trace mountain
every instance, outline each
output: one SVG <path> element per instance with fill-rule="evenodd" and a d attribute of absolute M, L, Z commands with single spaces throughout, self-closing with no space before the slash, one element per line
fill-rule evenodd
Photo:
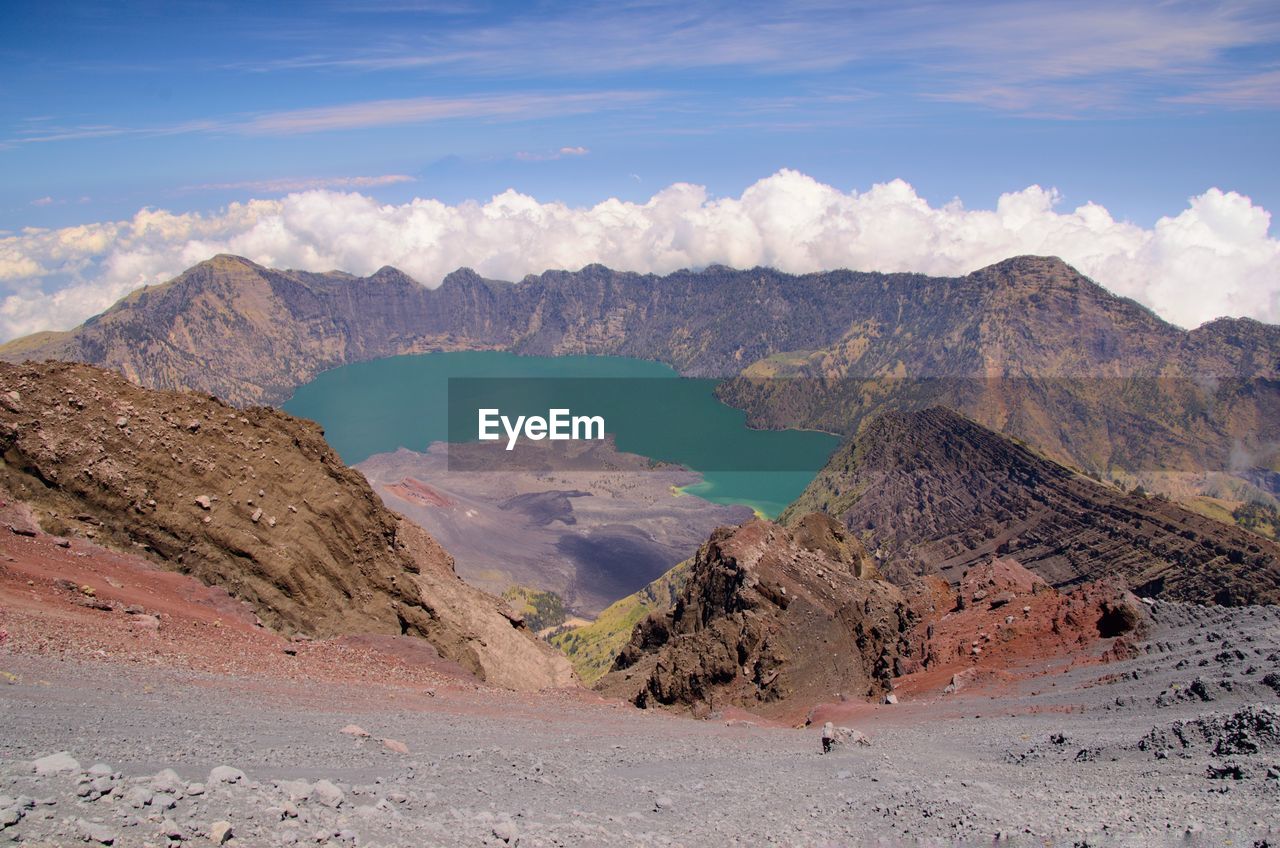
<path fill-rule="evenodd" d="M 729 705 L 772 716 L 828 699 L 837 692 L 863 698 L 886 693 L 899 651 L 905 648 L 910 620 L 901 590 L 876 575 L 859 543 L 826 515 L 814 514 L 800 518 L 792 529 L 756 518 L 740 526 L 719 528 L 697 552 L 671 609 L 651 614 L 637 625 L 610 672 L 595 687 L 606 694 L 624 697 L 639 706 L 679 706 L 701 715 Z"/>
<path fill-rule="evenodd" d="M 187 573 L 250 604 L 266 624 L 286 634 L 326 637 L 348 634 L 406 634 L 424 637 L 444 656 L 494 684 L 527 690 L 572 683 L 568 661 L 513 624 L 503 602 L 463 583 L 454 573 L 452 558 L 426 533 L 386 508 L 359 473 L 343 465 L 315 425 L 267 408 L 236 409 L 205 395 L 141 389 L 111 372 L 84 365 L 48 363 L 19 366 L 0 363 L 0 488 L 29 505 L 47 532 L 82 537 L 129 552 L 143 552 L 171 569 Z"/>
<path fill-rule="evenodd" d="M 838 450 L 801 496 L 779 519 L 785 523 L 797 521 L 815 509 L 831 514 L 876 553 L 885 572 L 898 581 L 916 574 L 939 573 L 955 584 L 966 569 L 997 556 L 1013 558 L 1058 588 L 1116 575 L 1140 594 L 1180 600 L 1230 605 L 1280 602 L 1280 545 L 1181 508 L 1165 499 L 1102 485 L 948 409 L 935 407 L 920 411 L 885 413 Z"/>
<path fill-rule="evenodd" d="M 1280 492 L 1270 474 L 1280 468 L 1280 328 L 1245 319 L 1222 319 L 1188 332 L 1165 323 L 1144 307 L 1113 295 L 1056 258 L 1017 257 L 955 280 L 934 280 L 884 295 L 835 344 L 777 355 L 749 367 L 720 393 L 724 400 L 747 411 L 753 425 L 767 427 L 805 426 L 854 435 L 883 412 L 945 405 L 990 428 L 1031 445 L 1050 458 L 1103 480 L 1142 485 L 1184 498 L 1211 493 L 1239 502 L 1256 499 L 1273 507 Z"/>
<path fill-rule="evenodd" d="M 236 403 L 278 403 L 319 372 L 345 363 L 416 351 L 492 348 L 532 354 L 613 354 L 665 361 L 686 375 L 735 377 L 720 393 L 726 401 L 745 409 L 755 427 L 811 427 L 851 435 L 883 412 L 946 405 L 1059 461 L 1104 480 L 1143 485 L 1185 499 L 1212 494 L 1224 515 L 1251 501 L 1274 509 L 1280 492 L 1280 327 L 1226 318 L 1186 332 L 1132 301 L 1117 297 L 1054 257 L 1018 257 L 956 278 L 836 271 L 796 276 L 764 268 L 735 270 L 719 266 L 658 276 L 616 272 L 595 264 L 576 272 L 552 271 L 511 284 L 487 280 L 464 268 L 430 291 L 391 267 L 367 277 L 270 270 L 236 257 L 218 256 L 157 287 L 140 290 L 70 333 L 33 336 L 0 347 L 0 360 L 55 358 L 101 364 L 151 388 L 199 388 Z"/>

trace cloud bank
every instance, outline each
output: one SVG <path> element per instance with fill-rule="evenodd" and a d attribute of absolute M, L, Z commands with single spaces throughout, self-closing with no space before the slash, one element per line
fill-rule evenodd
<path fill-rule="evenodd" d="M 143 209 L 131 219 L 50 230 L 29 229 L 0 239 L 0 339 L 42 330 L 71 328 L 140 285 L 161 282 L 218 252 L 234 253 L 271 267 L 370 273 L 383 265 L 394 265 L 431 287 L 457 267 L 468 266 L 489 277 L 513 280 L 551 268 L 575 269 L 596 261 L 617 269 L 662 273 L 717 263 L 736 267 L 771 266 L 794 273 L 841 268 L 955 275 L 1022 253 L 1058 255 L 1114 292 L 1144 303 L 1170 322 L 1189 327 L 1226 314 L 1280 323 L 1280 241 L 1269 236 L 1270 214 L 1240 194 L 1211 189 L 1191 199 L 1187 208 L 1146 228 L 1114 219 L 1104 207 L 1091 203 L 1059 212 L 1057 192 L 1035 186 L 1002 195 L 993 210 L 967 209 L 957 201 L 934 208 L 901 179 L 849 193 L 788 169 L 750 185 L 739 197 L 712 198 L 703 186 L 672 184 L 642 204 L 610 199 L 589 208 L 575 208 L 507 191 L 486 202 L 449 205 L 428 198 L 387 206 L 359 193 L 316 190 L 233 204 L 211 215 Z"/>

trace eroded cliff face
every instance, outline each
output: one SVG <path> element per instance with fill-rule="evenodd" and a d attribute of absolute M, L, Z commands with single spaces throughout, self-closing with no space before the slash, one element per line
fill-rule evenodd
<path fill-rule="evenodd" d="M 828 512 L 878 553 L 887 576 L 902 583 L 914 575 L 937 573 L 956 584 L 965 570 L 997 556 L 1010 556 L 1058 588 L 1109 577 L 1121 579 L 1140 594 L 1201 603 L 1233 605 L 1280 602 L 1280 546 L 1240 529 L 1200 516 L 1161 498 L 1123 492 L 1080 475 L 950 410 L 938 407 L 916 412 L 887 414 L 869 424 L 859 436 L 839 449 L 802 495 L 780 519 L 785 523 L 796 521 L 813 509 Z"/>
<path fill-rule="evenodd" d="M 50 363 L 19 366 L 0 364 L 0 484 L 28 504 L 47 532 L 87 537 L 122 550 L 139 551 L 250 603 L 268 625 L 281 631 L 324 637 L 354 633 L 413 634 L 429 640 L 439 652 L 490 682 L 518 689 L 571 684 L 572 674 L 566 659 L 512 624 L 502 602 L 464 584 L 454 573 L 452 559 L 431 537 L 385 508 L 360 474 L 342 464 L 317 426 L 268 408 L 237 409 L 207 395 L 141 389 L 113 373 L 83 365 Z"/>
<path fill-rule="evenodd" d="M 767 715 L 780 715 L 843 694 L 855 698 L 873 698 L 886 692 L 900 651 L 904 649 L 911 619 L 900 590 L 871 574 L 862 547 L 827 516 L 814 514 L 801 520 L 794 531 L 762 519 L 717 530 L 699 551 L 687 574 L 687 582 L 670 611 L 651 615 L 636 627 L 629 642 L 597 688 L 608 694 L 627 698 L 641 707 L 666 706 L 691 709 L 696 716 L 731 705 Z"/>

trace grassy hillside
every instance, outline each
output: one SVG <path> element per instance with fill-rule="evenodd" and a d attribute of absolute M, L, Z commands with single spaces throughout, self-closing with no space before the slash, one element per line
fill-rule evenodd
<path fill-rule="evenodd" d="M 591 685 L 609 670 L 616 656 L 629 639 L 635 626 L 650 613 L 668 610 L 685 584 L 691 560 L 685 560 L 639 591 L 619 600 L 605 609 L 592 623 L 579 627 L 561 629 L 550 635 L 548 641 L 568 656 L 579 676 L 585 684 Z"/>

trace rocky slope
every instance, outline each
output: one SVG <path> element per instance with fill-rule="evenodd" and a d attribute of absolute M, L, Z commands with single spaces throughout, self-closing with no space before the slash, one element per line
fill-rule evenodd
<path fill-rule="evenodd" d="M 859 544 L 827 516 L 815 514 L 802 518 L 792 530 L 760 519 L 716 531 L 696 555 L 672 610 L 651 615 L 638 625 L 610 671 L 596 686 L 601 692 L 626 698 L 639 706 L 675 705 L 690 708 L 696 716 L 731 705 L 767 715 L 797 710 L 840 693 L 864 699 L 887 691 L 898 653 L 910 623 L 901 591 L 873 573 Z"/>
<path fill-rule="evenodd" d="M 1187 332 L 1165 323 L 1144 307 L 1113 295 L 1056 258 L 1017 257 L 952 281 L 935 281 L 893 293 L 863 314 L 835 344 L 775 357 L 746 370 L 743 377 L 723 390 L 724 398 L 747 409 L 757 424 L 771 426 L 801 425 L 853 434 L 883 412 L 946 405 L 994 430 L 1028 443 L 1050 458 L 1107 480 L 1118 479 L 1181 495 L 1206 488 L 1205 475 L 1235 474 L 1266 492 L 1244 490 L 1271 502 L 1280 493 L 1261 480 L 1280 460 L 1280 327 L 1226 318 Z"/>
<path fill-rule="evenodd" d="M 1205 476 L 1232 476 L 1237 503 L 1258 498 L 1275 505 L 1280 461 L 1280 327 L 1227 318 L 1187 332 L 1166 323 L 1136 303 L 1114 296 L 1055 258 L 1018 257 L 955 279 L 842 271 L 796 276 L 761 268 L 739 271 L 719 266 L 658 277 L 589 266 L 577 272 L 552 271 L 512 284 L 484 280 L 468 270 L 454 272 L 434 291 L 387 267 L 369 277 L 270 270 L 236 257 L 220 256 L 196 266 L 168 284 L 133 293 L 110 310 L 67 334 L 43 334 L 0 347 L 0 359 L 73 359 L 112 368 L 149 387 L 204 389 L 236 403 L 281 402 L 299 384 L 338 364 L 416 351 L 491 347 L 536 354 L 614 354 L 661 360 L 692 376 L 745 376 L 722 392 L 761 426 L 806 426 L 853 434 L 880 412 L 945 404 L 1074 468 L 1188 497 L 1222 484 Z"/>
<path fill-rule="evenodd" d="M 1111 576 L 1122 578 L 1140 594 L 1198 602 L 1230 605 L 1280 602 L 1280 545 L 1196 514 L 1163 499 L 1118 490 L 1082 476 L 950 410 L 937 407 L 918 412 L 885 414 L 837 452 L 781 520 L 794 521 L 816 509 L 832 514 L 881 558 L 882 566 L 894 579 L 937 572 L 955 584 L 964 570 L 998 555 L 1012 557 L 1058 587 Z"/>
<path fill-rule="evenodd" d="M 444 656 L 491 682 L 520 689 L 569 684 L 572 676 L 566 660 L 512 625 L 501 602 L 464 584 L 454 573 L 452 559 L 430 536 L 385 508 L 361 475 L 341 464 L 315 425 L 267 408 L 236 409 L 208 396 L 140 389 L 115 374 L 83 365 L 49 363 L 23 366 L 0 365 L 0 485 L 29 506 L 45 530 L 65 536 L 79 536 L 123 550 L 144 552 L 167 567 L 188 573 L 249 603 L 268 625 L 283 632 L 323 637 L 354 633 L 407 634 L 425 637 Z"/>

